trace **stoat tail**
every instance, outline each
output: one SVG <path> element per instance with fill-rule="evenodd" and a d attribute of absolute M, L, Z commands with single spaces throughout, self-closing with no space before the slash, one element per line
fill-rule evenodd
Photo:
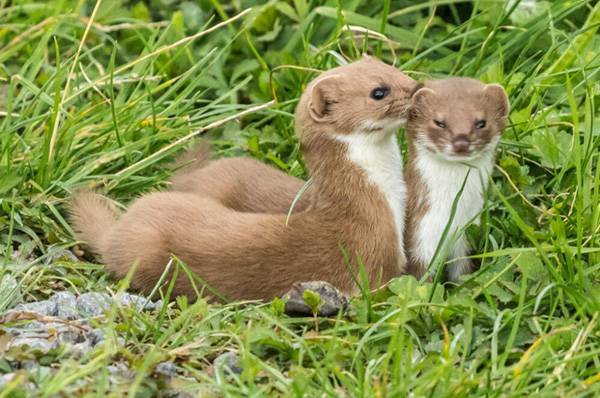
<path fill-rule="evenodd" d="M 194 171 L 202 168 L 208 164 L 212 157 L 212 151 L 209 143 L 205 141 L 200 140 L 189 150 L 184 153 L 179 157 L 175 161 L 172 168 L 177 170 L 172 176 L 169 181 L 171 184 L 171 190 L 176 191 L 185 191 L 194 181 L 193 175 Z"/>
<path fill-rule="evenodd" d="M 107 250 L 107 239 L 118 217 L 117 213 L 107 198 L 99 194 L 86 191 L 79 191 L 74 194 L 70 205 L 71 224 L 76 234 L 77 239 L 85 242 L 95 254 L 103 255 Z"/>

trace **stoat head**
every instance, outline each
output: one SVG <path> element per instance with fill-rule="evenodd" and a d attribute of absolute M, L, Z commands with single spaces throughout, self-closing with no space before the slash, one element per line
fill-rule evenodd
<path fill-rule="evenodd" d="M 409 113 L 408 129 L 410 139 L 418 146 L 423 147 L 450 161 L 468 161 L 478 158 L 482 153 L 495 149 L 501 133 L 504 128 L 509 109 L 509 101 L 503 88 L 496 84 L 485 84 L 473 79 L 465 78 L 451 78 L 443 80 L 426 82 L 424 86 L 416 91 L 413 97 Z"/>
<path fill-rule="evenodd" d="M 417 82 L 395 68 L 369 56 L 365 56 L 361 60 L 335 68 L 323 73 L 309 84 L 301 98 L 296 111 L 296 121 L 301 140 L 305 143 L 313 138 L 325 134 L 340 136 L 356 133 L 386 134 L 405 124 L 412 94 L 417 87 Z"/>

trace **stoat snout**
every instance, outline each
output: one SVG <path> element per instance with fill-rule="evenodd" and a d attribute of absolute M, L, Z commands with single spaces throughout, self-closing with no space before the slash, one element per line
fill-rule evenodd
<path fill-rule="evenodd" d="M 470 154 L 471 142 L 468 136 L 464 135 L 460 135 L 455 137 L 452 139 L 452 149 L 454 153 L 459 155 L 462 154 Z"/>

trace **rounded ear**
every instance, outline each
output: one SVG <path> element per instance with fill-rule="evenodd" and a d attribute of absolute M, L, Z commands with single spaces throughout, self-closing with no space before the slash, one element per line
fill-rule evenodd
<path fill-rule="evenodd" d="M 318 122 L 322 122 L 326 121 L 331 111 L 331 105 L 337 102 L 336 100 L 338 89 L 339 79 L 337 75 L 331 75 L 333 76 L 328 76 L 316 81 L 312 88 L 310 100 L 308 105 L 309 109 L 309 113 L 312 119 Z"/>
<path fill-rule="evenodd" d="M 414 91 L 411 98 L 411 107 L 410 105 L 411 112 L 415 112 L 420 113 L 420 110 L 430 104 L 433 99 L 436 95 L 435 91 L 429 88 L 421 86 L 420 84 L 420 88 Z"/>
<path fill-rule="evenodd" d="M 487 99 L 489 104 L 494 107 L 494 111 L 495 111 L 499 118 L 505 118 L 508 116 L 510 109 L 509 100 L 507 95 L 504 89 L 501 85 L 497 84 L 487 84 L 484 89 L 484 93 Z"/>

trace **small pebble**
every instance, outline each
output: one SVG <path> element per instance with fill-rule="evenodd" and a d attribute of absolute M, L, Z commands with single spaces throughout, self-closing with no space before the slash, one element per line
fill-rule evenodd
<path fill-rule="evenodd" d="M 24 383 L 22 380 L 17 389 L 18 390 L 12 392 L 9 397 L 29 396 L 33 396 L 32 393 L 35 389 L 35 385 L 31 382 L 27 381 L 27 377 L 24 377 Z M 18 377 L 18 373 L 8 373 L 0 376 L 0 392 L 3 392 L 4 386 L 10 383 L 17 377 Z M 24 389 L 27 393 L 27 395 L 22 395 Z M 22 393 L 16 393 L 16 391 L 20 391 Z"/>
<path fill-rule="evenodd" d="M 89 317 L 97 317 L 103 315 L 105 311 L 109 308 L 111 304 L 111 300 L 109 296 L 105 293 L 93 292 L 85 293 L 79 296 L 76 301 L 76 305 L 77 309 L 81 315 Z"/>
<path fill-rule="evenodd" d="M 65 344 L 73 344 L 80 343 L 85 341 L 85 336 L 83 331 L 79 329 L 72 327 L 65 327 L 67 328 L 62 328 L 58 330 L 58 342 Z"/>
<path fill-rule="evenodd" d="M 151 301 L 147 300 L 147 298 L 140 296 L 127 293 L 123 292 L 119 297 L 119 301 L 121 305 L 126 306 L 135 306 L 138 311 L 141 311 L 145 309 L 150 310 L 155 309 L 155 304 Z"/>
<path fill-rule="evenodd" d="M 21 369 L 29 371 L 35 370 L 35 369 L 40 367 L 40 365 L 38 361 L 36 360 L 26 360 L 22 362 L 21 361 L 20 367 Z"/>
<path fill-rule="evenodd" d="M 17 348 L 22 348 L 29 347 L 29 350 L 39 353 L 45 354 L 54 349 L 58 348 L 59 344 L 58 340 L 50 341 L 46 338 L 22 337 L 17 337 L 10 341 L 8 349 Z"/>
<path fill-rule="evenodd" d="M 89 332 L 88 332 L 86 337 L 91 345 L 93 347 L 103 342 L 105 338 L 104 333 L 101 329 L 94 329 Z"/>
<path fill-rule="evenodd" d="M 92 349 L 92 345 L 87 341 L 82 341 L 84 342 L 77 343 L 69 347 L 69 351 L 73 357 L 77 358 L 81 358 L 86 354 Z"/>
<path fill-rule="evenodd" d="M 335 316 L 341 311 L 345 309 L 348 305 L 348 299 L 336 288 L 328 282 L 318 281 L 311 281 L 309 282 L 303 282 L 295 283 L 288 293 L 284 294 L 285 306 L 285 313 L 291 316 L 313 316 L 312 310 L 304 301 L 303 294 L 306 290 L 310 290 L 320 295 L 320 304 L 318 308 L 317 315 L 323 317 Z"/>
<path fill-rule="evenodd" d="M 173 377 L 177 375 L 177 368 L 175 364 L 172 362 L 168 361 L 166 362 L 162 362 L 156 365 L 155 370 L 155 372 L 164 376 L 171 377 Z"/>
<path fill-rule="evenodd" d="M 56 316 L 62 319 L 69 320 L 76 320 L 79 316 L 77 309 L 77 300 L 74 294 L 70 292 L 66 291 L 62 291 L 54 294 L 49 300 L 55 303 L 57 307 Z"/>
<path fill-rule="evenodd" d="M 8 374 L 0 375 L 0 389 L 5 385 L 13 381 L 16 376 L 16 373 L 6 373 Z"/>
<path fill-rule="evenodd" d="M 123 379 L 133 379 L 135 376 L 135 372 L 129 369 L 125 364 L 121 362 L 117 362 L 107 367 L 108 370 L 111 374 L 110 379 L 112 383 L 118 384 L 123 382 Z"/>
<path fill-rule="evenodd" d="M 46 263 L 52 263 L 59 260 L 65 260 L 73 262 L 79 262 L 80 260 L 79 259 L 71 250 L 67 249 L 56 249 L 56 248 L 50 252 L 48 256 L 46 261 L 48 262 Z"/>
<path fill-rule="evenodd" d="M 50 300 L 44 300 L 42 301 L 20 304 L 14 307 L 14 311 L 31 312 L 46 316 L 55 316 L 57 312 L 57 307 L 56 303 Z"/>
<path fill-rule="evenodd" d="M 227 370 L 235 374 L 241 374 L 243 370 L 240 364 L 239 358 L 237 354 L 233 352 L 227 352 L 222 354 L 215 358 L 213 362 L 215 369 L 220 369 L 224 371 Z"/>

